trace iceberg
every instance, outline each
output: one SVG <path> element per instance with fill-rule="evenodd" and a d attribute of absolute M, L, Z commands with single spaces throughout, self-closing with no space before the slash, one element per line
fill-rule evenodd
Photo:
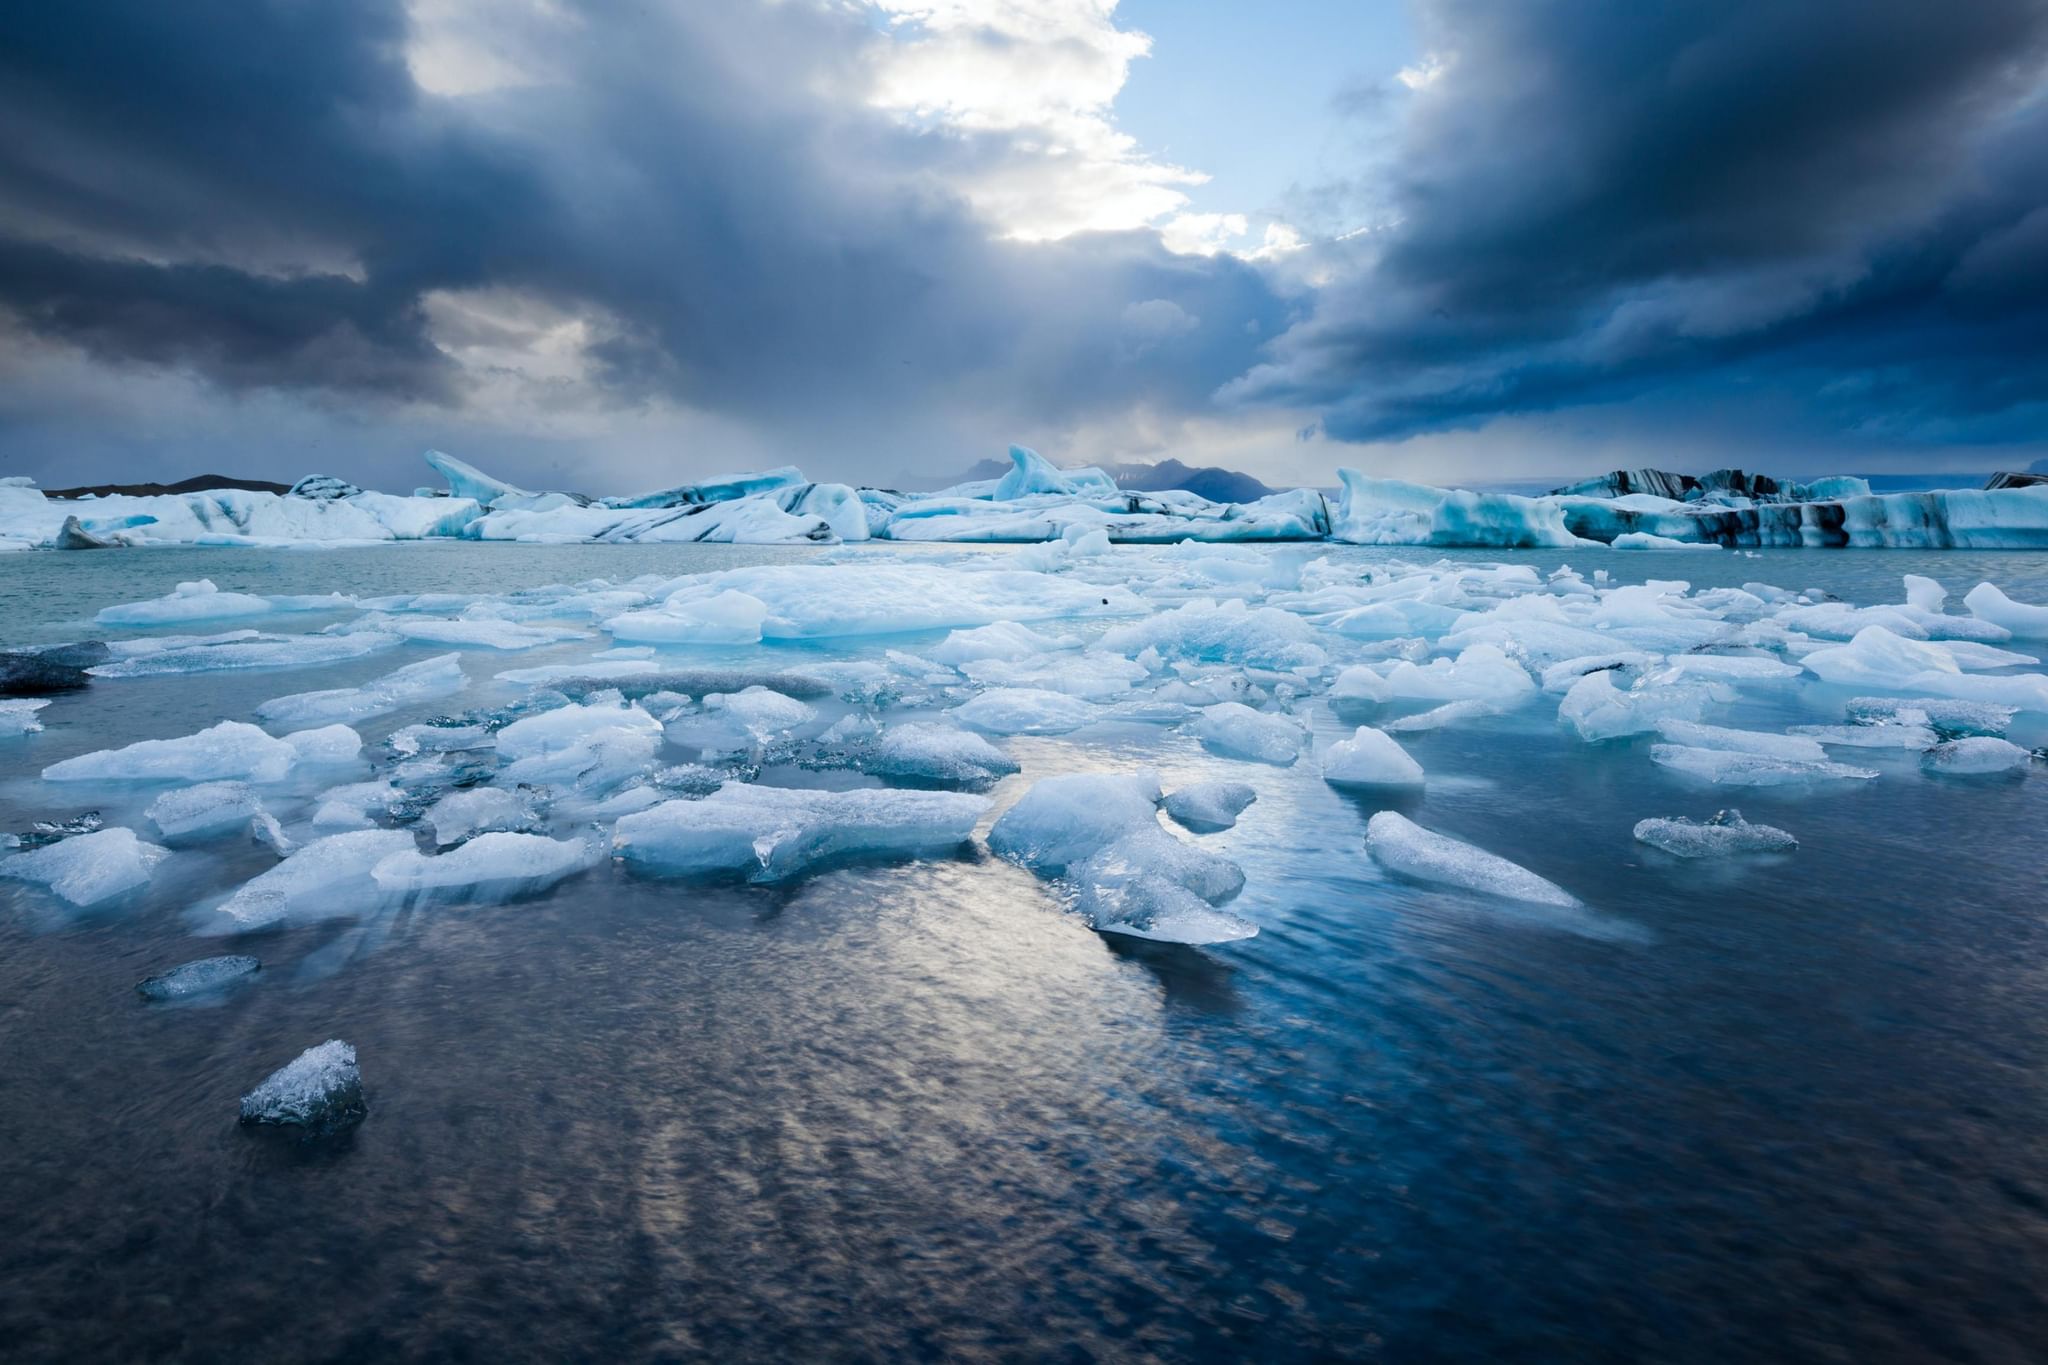
<path fill-rule="evenodd" d="M 1223 702 L 1203 708 L 1190 729 L 1210 750 L 1221 754 L 1284 767 L 1296 761 L 1308 738 L 1298 723 L 1286 717 L 1263 713 L 1237 702 Z"/>
<path fill-rule="evenodd" d="M 1567 908 L 1580 906 L 1581 902 L 1561 888 L 1521 866 L 1456 839 L 1424 829 L 1395 811 L 1378 811 L 1367 825 L 1366 849 L 1375 861 L 1390 871 L 1417 881 L 1447 885 L 1503 898 Z"/>
<path fill-rule="evenodd" d="M 1352 738 L 1332 745 L 1323 757 L 1322 774 L 1326 782 L 1338 786 L 1403 788 L 1423 786 L 1426 779 L 1422 766 L 1393 739 L 1373 726 L 1357 726 Z"/>
<path fill-rule="evenodd" d="M 298 1130 L 308 1137 L 326 1137 L 352 1128 L 368 1115 L 355 1047 L 338 1039 L 310 1048 L 273 1073 L 240 1099 L 240 1119 L 243 1124 L 284 1126 Z"/>
<path fill-rule="evenodd" d="M 64 900 L 78 907 L 92 907 L 148 884 L 155 867 L 169 854 L 167 849 L 141 841 L 132 830 L 113 828 L 84 833 L 29 851 L 0 857 L 0 876 L 40 884 Z"/>
<path fill-rule="evenodd" d="M 256 957 L 244 955 L 225 955 L 191 961 L 145 979 L 136 985 L 136 991 L 147 1000 L 165 1002 L 187 999 L 217 991 L 260 970 L 261 964 Z"/>
<path fill-rule="evenodd" d="M 1192 831 L 1207 833 L 1233 828 L 1241 814 L 1258 799 L 1255 789 L 1244 782 L 1208 781 L 1188 785 L 1166 795 L 1162 806 L 1170 817 Z"/>
<path fill-rule="evenodd" d="M 451 695 L 468 685 L 458 654 L 449 653 L 399 669 L 360 687 L 304 692 L 274 699 L 257 707 L 257 716 L 273 725 L 304 727 L 331 722 L 353 722 L 382 715 L 414 703 Z"/>
<path fill-rule="evenodd" d="M 1641 820 L 1632 830 L 1635 840 L 1682 858 L 1720 857 L 1751 852 L 1786 852 L 1797 848 L 1798 840 L 1782 829 L 1747 822 L 1736 809 L 1722 810 L 1705 823 L 1697 823 L 1685 818 Z"/>
<path fill-rule="evenodd" d="M 889 859 L 947 852 L 965 842 L 988 805 L 985 799 L 967 794 L 878 789 L 836 792 L 765 787 L 729 782 L 699 800 L 678 799 L 620 818 L 614 827 L 612 853 L 623 860 L 658 872 L 687 876 L 737 875 L 762 883 L 786 880 L 827 859 L 849 857 Z"/>

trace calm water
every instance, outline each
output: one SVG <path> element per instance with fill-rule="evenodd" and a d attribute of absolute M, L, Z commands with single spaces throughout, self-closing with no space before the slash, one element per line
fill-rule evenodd
<path fill-rule="evenodd" d="M 0 1352 L 7 1360 L 1156 1359 L 2036 1360 L 2048 1339 L 2047 782 L 1929 779 L 1909 755 L 1859 754 L 1880 782 L 1742 793 L 1744 813 L 1798 834 L 1797 854 L 1717 868 L 1665 858 L 1629 838 L 1644 815 L 1705 815 L 1730 800 L 1650 765 L 1643 740 L 1591 749 L 1558 730 L 1553 697 L 1506 716 L 1405 739 L 1432 781 L 1404 810 L 1562 882 L 1592 911 L 1560 919 L 1388 881 L 1362 855 L 1367 806 L 1314 776 L 1216 760 L 1178 733 L 1128 724 L 1009 745 L 1026 771 L 995 790 L 999 806 L 1053 771 L 1134 766 L 1253 781 L 1261 800 L 1212 846 L 1244 865 L 1255 940 L 1208 951 L 1100 937 L 1060 911 L 1032 876 L 986 857 L 838 870 L 781 889 L 705 888 L 599 869 L 524 901 L 195 940 L 185 912 L 269 862 L 233 840 L 170 862 L 145 897 L 106 914 L 57 916 L 41 893 L 0 881 Z M 183 550 L 0 559 L 0 633 L 10 643 L 78 637 L 91 611 L 199 576 L 252 592 L 487 590 L 801 557 L 808 552 L 687 547 L 416 546 L 327 553 Z M 437 651 L 417 646 L 332 669 L 109 682 L 47 708 L 47 733 L 0 744 L 0 829 L 77 813 L 26 778 L 69 753 L 195 729 L 286 692 L 351 683 Z M 1755 580 L 1895 601 L 1903 571 L 2048 601 L 2048 555 L 1790 551 L 1740 556 L 1467 555 L 1714 583 Z M 237 1128 L 236 1096 L 305 1046 L 338 1035 L 359 1047 L 372 1114 L 339 1146 L 294 1148 Z M 163 966 L 223 950 L 262 956 L 264 974 L 211 1007 L 148 1008 L 131 987 Z M 491 672 L 588 654 L 593 643 L 467 660 L 482 705 Z M 148 797 L 92 793 L 111 821 L 131 820 Z M 448 702 L 362 726 L 372 741 Z M 1754 703 L 1737 723 L 1814 718 Z M 1319 739 L 1346 728 L 1318 703 Z"/>

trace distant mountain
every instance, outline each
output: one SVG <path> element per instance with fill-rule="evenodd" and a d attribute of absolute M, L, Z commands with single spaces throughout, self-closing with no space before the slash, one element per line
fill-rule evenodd
<path fill-rule="evenodd" d="M 1271 495 L 1275 490 L 1248 474 L 1219 467 L 1191 467 L 1174 458 L 1154 464 L 1123 464 L 1102 466 L 1123 489 L 1146 492 L 1185 490 L 1217 502 L 1245 502 Z M 954 486 L 959 483 L 1000 479 L 1013 468 L 1009 460 L 983 460 L 953 478 L 902 478 L 893 486 L 914 491 Z"/>

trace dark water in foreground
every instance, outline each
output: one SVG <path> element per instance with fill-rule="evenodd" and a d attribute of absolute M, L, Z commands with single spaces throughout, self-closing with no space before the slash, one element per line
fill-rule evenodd
<path fill-rule="evenodd" d="M 1705 814 L 1730 799 L 1650 766 L 1640 741 L 1590 749 L 1558 731 L 1552 698 L 1511 715 L 1410 739 L 1432 785 L 1405 810 L 1563 882 L 1599 912 L 1595 923 L 1531 919 L 1383 878 L 1362 855 L 1364 807 L 1313 776 L 1217 761 L 1180 736 L 1135 726 L 1010 745 L 1026 767 L 997 797 L 1066 768 L 1160 765 L 1172 776 L 1249 777 L 1262 800 L 1214 845 L 1244 865 L 1257 939 L 1208 951 L 1107 939 L 1060 912 L 1030 875 L 985 858 L 837 870 L 784 889 L 701 888 L 598 868 L 538 898 L 203 940 L 181 918 L 193 899 L 267 865 L 235 844 L 116 912 L 53 920 L 38 893 L 0 881 L 0 1356 L 8 1360 L 1163 1359 L 2032 1360 L 2048 1337 L 2048 947 L 2042 778 L 1960 783 L 1922 776 L 1906 756 L 1857 755 L 1886 776 L 1850 789 L 1742 793 L 1744 813 L 1798 833 L 1798 853 L 1724 869 L 1665 858 L 1628 838 L 1645 814 Z M 419 648 L 341 669 L 107 685 L 49 708 L 50 732 L 0 750 L 0 828 L 23 828 L 26 773 L 69 753 L 197 727 L 278 693 L 348 683 L 432 652 Z M 331 1036 L 359 1047 L 372 1113 L 344 1143 L 304 1149 L 237 1128 L 236 1096 L 302 1048 Z M 50 638 L 69 615 L 208 571 L 225 587 L 302 592 L 463 567 L 380 551 L 319 556 L 176 558 L 6 633 Z M 1710 570 L 1656 558 L 1635 575 L 1752 578 L 1894 601 L 1899 571 L 1935 572 L 1960 590 L 1986 569 L 1959 556 L 1794 552 Z M 211 1007 L 145 1007 L 131 986 L 166 965 L 221 950 L 261 955 L 264 974 Z M 516 548 L 490 561 L 491 587 L 706 565 Z M 2006 555 L 1995 578 L 2037 601 L 2048 564 Z M 0 563 L 0 593 L 57 600 Z"/>

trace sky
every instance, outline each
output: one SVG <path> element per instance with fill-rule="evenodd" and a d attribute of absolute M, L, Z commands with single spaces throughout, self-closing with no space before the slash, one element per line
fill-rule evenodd
<path fill-rule="evenodd" d="M 731 470 L 797 463 L 814 477 L 878 483 L 953 474 L 1022 442 L 1065 464 L 1179 460 L 1245 469 L 1272 483 L 1332 483 L 1337 466 L 1448 484 L 1574 478 L 1618 467 L 1749 468 L 1789 475 L 2024 468 L 2048 449 L 2048 0 L 1351 0 L 179 0 L 103 0 L 90 6 L 14 5 L 0 19 L 0 471 L 55 485 L 217 473 L 288 480 L 317 471 L 397 490 L 428 480 L 419 452 L 438 447 L 528 486 L 626 492 Z"/>

